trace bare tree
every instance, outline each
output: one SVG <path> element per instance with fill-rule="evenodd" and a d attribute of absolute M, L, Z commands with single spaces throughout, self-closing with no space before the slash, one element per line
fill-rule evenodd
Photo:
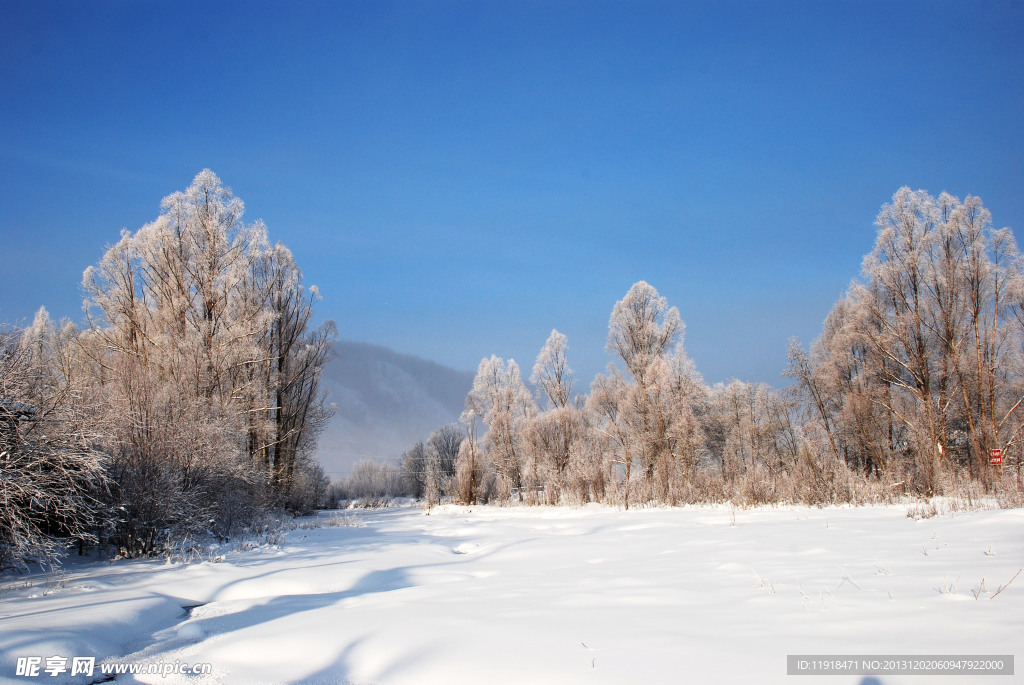
<path fill-rule="evenodd" d="M 274 246 L 275 277 L 272 282 L 270 310 L 273 315 L 266 358 L 270 360 L 271 373 L 269 387 L 273 393 L 271 414 L 273 425 L 270 442 L 262 450 L 271 469 L 275 486 L 285 492 L 290 490 L 298 460 L 310 453 L 331 414 L 320 386 L 321 370 L 334 354 L 330 344 L 337 335 L 333 323 L 329 321 L 316 328 L 311 325 L 313 315 L 312 302 L 320 296 L 314 286 L 306 297 L 301 281 L 301 273 L 295 265 L 290 251 L 281 244 Z"/>
<path fill-rule="evenodd" d="M 426 450 L 423 442 L 419 441 L 402 454 L 399 467 L 401 471 L 405 492 L 418 500 L 425 496 L 426 476 Z"/>
<path fill-rule="evenodd" d="M 424 478 L 425 492 L 430 506 L 442 498 L 452 494 L 457 473 L 457 464 L 461 446 L 467 436 L 457 424 L 447 424 L 433 431 L 426 441 L 424 452 Z"/>

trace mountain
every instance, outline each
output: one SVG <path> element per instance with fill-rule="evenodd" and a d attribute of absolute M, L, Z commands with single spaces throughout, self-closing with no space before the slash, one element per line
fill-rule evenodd
<path fill-rule="evenodd" d="M 325 367 L 321 384 L 328 394 L 328 401 L 337 405 L 337 411 L 318 441 L 318 456 L 329 476 L 336 478 L 347 474 L 352 464 L 362 459 L 394 460 L 417 441 L 426 439 L 438 426 L 457 421 L 474 378 L 473 372 L 455 370 L 414 356 L 400 354 L 383 347 L 359 342 L 339 341 L 333 345 L 338 356 Z"/>

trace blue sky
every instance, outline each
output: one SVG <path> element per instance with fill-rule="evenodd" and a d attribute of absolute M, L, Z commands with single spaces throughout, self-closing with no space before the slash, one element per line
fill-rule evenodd
<path fill-rule="evenodd" d="M 380 2 L 3 2 L 0 26 L 0 321 L 24 323 L 39 306 L 80 321 L 79 277 L 124 227 L 134 230 L 157 216 L 161 197 L 186 187 L 197 172 L 210 167 L 246 202 L 248 220 L 265 219 L 272 238 L 290 246 L 308 282 L 322 289 L 319 316 L 336 320 L 342 338 L 376 343 L 466 370 L 487 355 L 514 357 L 528 370 L 553 326 L 566 333 L 582 390 L 610 359 L 604 350 L 609 312 L 635 280 L 648 280 L 679 309 L 687 327 L 687 350 L 709 382 L 741 378 L 780 384 L 788 337 L 810 340 L 873 244 L 876 212 L 901 185 L 982 197 L 998 224 L 1024 229 L 1024 3 L 978 2 Z"/>

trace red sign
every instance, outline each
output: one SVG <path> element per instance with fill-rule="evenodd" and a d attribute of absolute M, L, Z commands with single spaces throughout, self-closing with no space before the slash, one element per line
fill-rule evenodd
<path fill-rule="evenodd" d="M 1003 450 L 999 449 L 990 449 L 990 465 L 1002 465 Z"/>

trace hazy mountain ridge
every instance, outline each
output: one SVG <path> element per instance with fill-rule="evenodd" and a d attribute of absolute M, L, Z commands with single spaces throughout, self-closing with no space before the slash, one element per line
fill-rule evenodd
<path fill-rule="evenodd" d="M 363 458 L 396 458 L 416 441 L 425 438 L 438 426 L 456 421 L 464 406 L 465 397 L 472 385 L 474 374 L 468 371 L 460 371 L 410 355 L 401 354 L 384 347 L 361 342 L 339 341 L 333 345 L 338 356 L 325 367 L 322 380 L 329 401 L 337 404 L 337 412 L 320 438 L 318 452 L 325 469 L 333 478 L 345 474 L 352 463 Z"/>

